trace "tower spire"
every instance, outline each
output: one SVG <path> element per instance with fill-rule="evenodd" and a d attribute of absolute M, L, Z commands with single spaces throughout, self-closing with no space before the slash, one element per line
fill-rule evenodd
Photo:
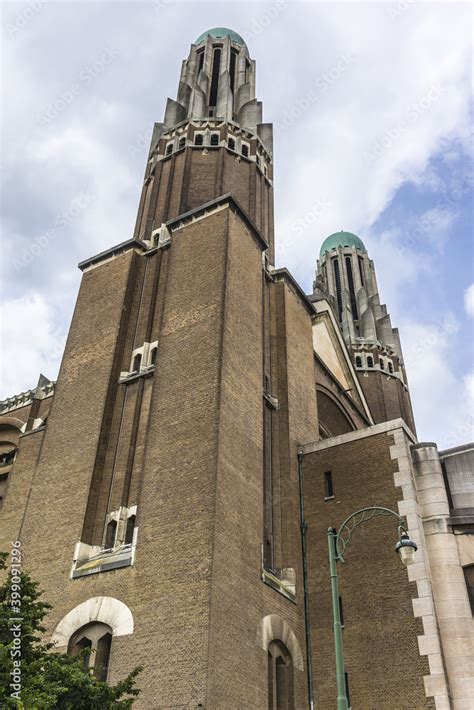
<path fill-rule="evenodd" d="M 373 261 L 369 257 L 363 241 L 355 234 L 341 230 L 327 237 L 321 247 L 313 290 L 313 300 L 327 299 L 331 304 L 343 335 L 352 356 L 359 379 L 375 421 L 379 422 L 402 417 L 414 432 L 414 422 L 398 329 L 392 327 L 391 318 L 386 305 L 381 304 Z"/>
<path fill-rule="evenodd" d="M 262 103 L 256 99 L 255 86 L 256 66 L 243 39 L 235 31 L 225 28 L 214 28 L 199 36 L 182 64 L 176 99 L 168 99 L 162 123 L 155 123 L 134 236 L 139 239 L 153 242 L 163 223 L 227 193 L 231 193 L 253 222 L 269 246 L 269 261 L 273 264 L 273 153 L 272 124 L 262 123 Z"/>

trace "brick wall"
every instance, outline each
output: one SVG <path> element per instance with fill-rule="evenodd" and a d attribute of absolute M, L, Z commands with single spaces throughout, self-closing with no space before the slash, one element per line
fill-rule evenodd
<path fill-rule="evenodd" d="M 429 670 L 426 658 L 419 655 L 417 636 L 424 632 L 420 620 L 414 618 L 411 598 L 417 596 L 416 584 L 408 581 L 407 573 L 393 549 L 398 537 L 396 518 L 379 518 L 363 524 L 355 530 L 345 555 L 346 564 L 338 564 L 339 577 L 344 616 L 344 649 L 352 707 L 367 710 L 412 710 L 434 706 L 424 695 L 423 677 Z M 331 597 L 327 545 L 327 530 L 329 526 L 338 528 L 346 517 L 361 508 L 374 505 L 387 507 L 397 511 L 402 492 L 395 487 L 393 475 L 397 469 L 389 450 L 394 443 L 393 435 L 385 432 L 357 438 L 356 432 L 342 437 L 324 442 L 322 448 L 306 454 L 304 459 L 305 493 L 308 535 L 310 594 L 316 700 L 316 707 L 329 710 L 334 708 L 336 696 Z M 325 500 L 324 474 L 327 470 L 332 472 L 334 499 Z"/>
<path fill-rule="evenodd" d="M 134 634 L 114 637 L 109 676 L 114 683 L 139 663 L 146 668 L 139 681 L 143 691 L 136 709 L 151 707 L 267 708 L 267 655 L 258 631 L 265 616 L 275 615 L 294 632 L 300 658 L 305 649 L 296 467 L 296 454 L 300 440 L 313 439 L 317 433 L 315 390 L 306 383 L 312 379 L 311 313 L 288 280 L 268 281 L 262 275 L 261 242 L 241 217 L 226 207 L 173 231 L 170 248 L 148 256 L 128 251 L 85 272 L 46 429 L 24 437 L 4 532 L 16 538 L 28 494 L 30 498 L 21 535 L 25 564 L 39 582 L 53 608 L 47 619 L 48 634 L 71 609 L 93 597 L 112 597 L 128 605 L 134 617 Z M 117 491 L 124 484 L 126 451 L 117 442 L 130 440 L 133 420 L 139 416 L 130 501 L 138 504 L 138 541 L 134 566 L 70 580 L 74 547 L 87 531 L 88 514 L 95 522 L 94 539 L 99 540 L 101 527 L 91 501 L 105 499 L 109 487 L 103 474 L 117 451 Z M 274 368 L 280 405 L 275 452 L 279 462 L 281 529 L 280 564 L 294 567 L 297 575 L 296 604 L 261 582 L 263 418 L 263 289 L 279 323 L 273 335 Z M 142 407 L 124 406 L 123 389 L 117 379 L 133 348 L 149 331 L 160 343 L 155 373 L 143 382 Z M 296 707 L 306 706 L 306 679 L 302 662 L 295 670 Z M 130 399 L 136 401 L 136 383 L 130 384 Z"/>

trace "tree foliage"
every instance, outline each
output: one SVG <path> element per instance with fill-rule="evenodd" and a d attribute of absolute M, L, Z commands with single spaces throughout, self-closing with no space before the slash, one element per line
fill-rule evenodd
<path fill-rule="evenodd" d="M 26 571 L 9 571 L 0 589 L 0 709 L 17 708 L 28 710 L 109 710 L 130 708 L 139 692 L 135 685 L 135 679 L 142 668 L 136 668 L 123 680 L 113 686 L 98 680 L 84 667 L 83 654 L 73 657 L 53 650 L 53 645 L 43 642 L 42 637 L 46 630 L 42 622 L 52 606 L 41 599 L 42 594 L 38 585 Z M 0 570 L 6 570 L 7 553 L 0 553 Z"/>

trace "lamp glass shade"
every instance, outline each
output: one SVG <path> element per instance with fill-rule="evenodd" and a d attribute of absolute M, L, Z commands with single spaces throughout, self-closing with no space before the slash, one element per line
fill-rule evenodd
<path fill-rule="evenodd" d="M 399 554 L 402 562 L 405 566 L 409 566 L 415 562 L 415 553 L 417 549 L 417 545 L 406 535 L 402 535 L 400 539 L 395 548 Z"/>

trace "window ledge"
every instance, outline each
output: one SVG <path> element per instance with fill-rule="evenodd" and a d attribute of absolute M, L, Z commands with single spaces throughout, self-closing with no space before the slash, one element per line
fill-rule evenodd
<path fill-rule="evenodd" d="M 102 549 L 99 553 L 86 558 L 78 559 L 74 561 L 71 575 L 73 579 L 86 576 L 93 574 L 121 568 L 133 565 L 135 547 L 130 544 L 111 549 Z"/>
<path fill-rule="evenodd" d="M 289 600 L 296 604 L 296 587 L 295 582 L 288 579 L 281 579 L 283 570 L 269 570 L 265 568 L 262 568 L 262 581 L 276 591 Z M 280 576 L 278 576 L 278 572 L 280 572 Z M 292 570 L 293 574 L 294 577 L 294 570 Z"/>
<path fill-rule="evenodd" d="M 330 495 L 332 496 L 326 496 L 324 497 L 324 501 L 329 501 L 335 499 L 335 495 Z"/>
<path fill-rule="evenodd" d="M 124 376 L 119 377 L 118 383 L 120 384 L 124 383 L 128 383 L 137 379 L 141 377 L 147 377 L 152 375 L 155 369 L 155 365 L 151 365 L 138 372 L 134 371 Z"/>

